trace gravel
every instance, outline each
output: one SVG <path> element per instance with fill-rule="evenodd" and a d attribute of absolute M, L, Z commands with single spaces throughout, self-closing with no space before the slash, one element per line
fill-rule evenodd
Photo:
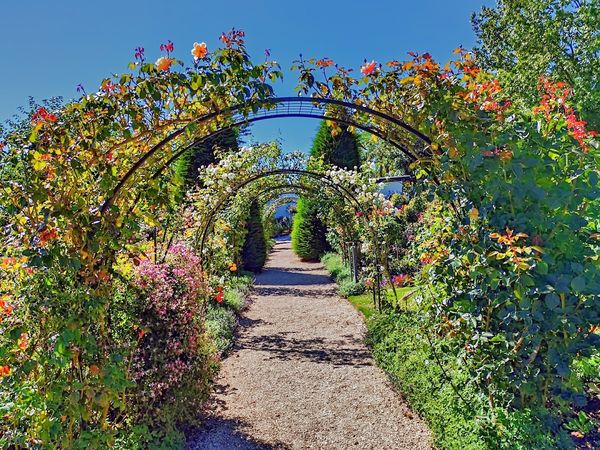
<path fill-rule="evenodd" d="M 279 449 L 431 449 L 431 433 L 426 425 L 395 392 L 382 370 L 375 366 L 369 351 L 364 343 L 365 327 L 361 317 L 349 303 L 336 294 L 336 289 L 321 264 L 300 262 L 291 250 L 289 241 L 280 241 L 276 245 L 264 272 L 258 276 L 250 307 L 244 313 L 233 350 L 223 362 L 214 394 L 207 405 L 205 425 L 188 439 L 187 449 L 218 450 L 237 449 L 250 450 Z"/>

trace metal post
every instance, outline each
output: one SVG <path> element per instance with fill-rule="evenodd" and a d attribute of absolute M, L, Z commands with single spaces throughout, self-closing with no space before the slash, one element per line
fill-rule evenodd
<path fill-rule="evenodd" d="M 353 280 L 354 283 L 358 283 L 358 262 L 357 251 L 355 243 L 352 243 L 352 244 L 350 248 L 351 262 L 350 260 L 351 266 L 351 273 Z"/>

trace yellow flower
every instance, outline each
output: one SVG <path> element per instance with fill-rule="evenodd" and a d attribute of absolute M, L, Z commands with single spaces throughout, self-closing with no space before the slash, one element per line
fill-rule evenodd
<path fill-rule="evenodd" d="M 478 219 L 479 217 L 479 213 L 478 209 L 474 207 L 474 208 L 471 209 L 469 213 L 469 217 L 471 221 L 472 222 Z"/>
<path fill-rule="evenodd" d="M 236 263 L 231 262 L 230 264 L 229 262 L 229 269 L 231 272 L 235 272 L 237 271 L 237 267 Z"/>

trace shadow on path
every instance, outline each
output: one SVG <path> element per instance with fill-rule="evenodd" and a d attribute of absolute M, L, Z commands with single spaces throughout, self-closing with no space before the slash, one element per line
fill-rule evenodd
<path fill-rule="evenodd" d="M 257 440 L 249 436 L 242 431 L 244 427 L 244 423 L 240 421 L 225 419 L 221 417 L 209 417 L 204 422 L 202 428 L 194 433 L 191 432 L 185 450 L 289 450 L 284 444 L 268 444 Z"/>
<path fill-rule="evenodd" d="M 319 284 L 328 284 L 332 282 L 329 276 L 319 274 L 299 273 L 292 271 L 279 268 L 270 268 L 256 277 L 256 282 L 257 286 L 266 285 L 293 286 L 299 286 Z"/>
<path fill-rule="evenodd" d="M 248 336 L 239 337 L 237 349 L 248 349 L 261 352 L 265 352 L 269 355 L 267 359 L 276 359 L 286 361 L 307 361 L 338 366 L 348 365 L 358 367 L 371 365 L 368 350 L 356 348 L 359 343 L 356 339 L 340 340 L 326 340 L 321 338 L 303 339 L 293 337 L 293 333 L 287 332 L 281 332 L 270 335 Z"/>

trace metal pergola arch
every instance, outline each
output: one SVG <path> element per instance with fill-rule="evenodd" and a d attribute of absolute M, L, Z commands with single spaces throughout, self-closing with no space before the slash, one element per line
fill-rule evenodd
<path fill-rule="evenodd" d="M 403 133 L 406 138 L 412 138 L 413 150 L 419 141 L 424 150 L 431 144 L 431 140 L 425 135 L 398 118 L 383 112 L 372 109 L 365 106 L 331 98 L 311 97 L 274 97 L 248 103 L 240 104 L 200 116 L 190 123 L 200 124 L 216 120 L 218 126 L 219 118 L 223 117 L 227 123 L 206 135 L 188 144 L 176 149 L 174 153 L 150 178 L 155 179 L 172 163 L 192 147 L 224 131 L 268 119 L 293 117 L 323 119 L 355 127 L 380 138 L 396 147 L 409 157 L 414 162 L 418 157 L 402 143 L 390 135 L 395 127 Z M 187 127 L 182 127 L 169 134 L 137 160 L 118 182 L 112 192 L 100 206 L 100 212 L 103 216 L 113 203 L 127 182 L 144 164 L 148 160 L 162 148 L 184 133 Z M 335 106 L 339 107 L 346 112 L 345 117 L 338 117 L 327 112 L 327 107 Z M 378 119 L 383 122 L 383 126 L 379 126 L 373 121 L 364 123 L 358 121 L 360 113 L 369 117 Z"/>
<path fill-rule="evenodd" d="M 353 209 L 357 212 L 363 213 L 359 216 L 364 220 L 366 226 L 372 233 L 376 256 L 375 262 L 376 272 L 376 279 L 374 285 L 374 302 L 381 311 L 382 305 L 382 300 L 380 288 L 382 277 L 379 264 L 377 262 L 380 256 L 380 248 L 373 229 L 369 224 L 367 213 L 351 191 L 333 181 L 327 175 L 306 170 L 296 169 L 277 169 L 256 174 L 244 180 L 231 189 L 231 192 L 222 199 L 212 208 L 202 229 L 200 236 L 200 264 L 204 267 L 204 258 L 206 242 L 214 223 L 216 216 L 234 197 L 238 192 L 246 186 L 254 182 L 264 178 L 283 175 L 293 175 L 306 176 L 326 183 L 328 187 L 334 190 L 343 197 L 349 199 L 353 204 Z M 290 187 L 295 184 L 289 182 L 283 183 L 275 187 L 271 186 L 268 189 L 272 190 L 278 187 Z"/>

